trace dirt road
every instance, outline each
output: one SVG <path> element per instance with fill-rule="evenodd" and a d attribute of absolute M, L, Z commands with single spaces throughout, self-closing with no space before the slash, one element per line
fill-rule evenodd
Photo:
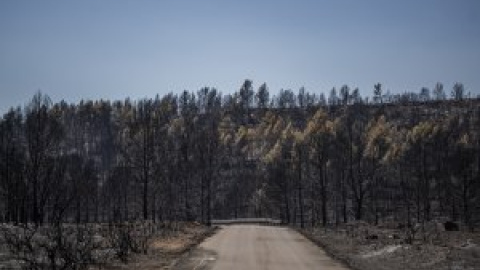
<path fill-rule="evenodd" d="M 215 235 L 208 239 L 197 247 L 189 256 L 180 261 L 175 269 L 186 270 L 186 269 L 197 270 L 203 269 L 222 270 L 254 270 L 259 269 L 266 270 L 271 269 L 280 270 L 285 269 L 302 270 L 311 269 L 334 270 L 342 270 L 347 269 L 327 256 L 324 251 L 316 246 L 299 233 L 289 228 L 281 227 L 254 225 L 230 225 L 224 227 Z"/>

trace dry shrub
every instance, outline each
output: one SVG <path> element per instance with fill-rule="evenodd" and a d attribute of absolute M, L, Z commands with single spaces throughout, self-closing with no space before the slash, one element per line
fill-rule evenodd
<path fill-rule="evenodd" d="M 97 237 L 94 229 L 89 226 L 68 226 L 59 224 L 40 227 L 26 224 L 19 226 L 3 226 L 1 230 L 4 241 L 4 244 L 10 253 L 11 259 L 15 260 L 19 262 L 19 267 L 23 269 L 87 269 L 88 265 L 103 263 L 104 257 L 99 255 L 99 250 L 102 246 L 102 241 Z"/>

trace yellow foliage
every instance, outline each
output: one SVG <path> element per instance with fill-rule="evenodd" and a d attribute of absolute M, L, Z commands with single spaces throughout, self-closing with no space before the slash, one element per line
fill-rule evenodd
<path fill-rule="evenodd" d="M 439 131 L 439 127 L 435 126 L 432 122 L 425 121 L 416 125 L 411 131 L 409 137 L 410 141 L 414 142 L 425 141 L 432 139 Z"/>
<path fill-rule="evenodd" d="M 280 157 L 281 159 L 282 148 L 282 144 L 280 140 L 278 140 L 272 148 L 268 152 L 263 158 L 263 161 L 267 163 L 273 163 L 279 159 Z"/>
<path fill-rule="evenodd" d="M 248 133 L 248 129 L 245 126 L 241 126 L 238 130 L 235 136 L 236 137 L 235 142 L 235 144 L 238 144 L 246 139 Z"/>
<path fill-rule="evenodd" d="M 276 134 L 280 134 L 286 127 L 285 128 L 285 123 L 283 119 L 279 117 L 275 122 L 272 129 L 272 132 Z"/>
<path fill-rule="evenodd" d="M 384 156 L 382 159 L 383 164 L 384 163 L 388 163 L 396 160 L 402 157 L 405 152 L 408 148 L 408 144 L 406 139 L 408 135 L 408 131 L 404 129 L 400 129 L 400 130 L 394 127 L 392 127 L 389 133 L 390 133 L 389 147 Z"/>
<path fill-rule="evenodd" d="M 369 157 L 380 159 L 384 156 L 389 144 L 391 143 L 391 136 L 390 132 L 391 130 L 390 125 L 382 114 L 377 120 L 373 119 L 367 126 L 366 141 L 366 146 L 364 156 Z"/>
<path fill-rule="evenodd" d="M 304 133 L 298 130 L 295 130 L 293 133 L 293 137 L 296 144 L 300 144 L 304 143 L 305 137 Z"/>
<path fill-rule="evenodd" d="M 287 140 L 291 139 L 293 134 L 293 128 L 291 122 L 288 122 L 287 126 L 282 130 L 281 134 L 281 138 L 286 141 Z"/>

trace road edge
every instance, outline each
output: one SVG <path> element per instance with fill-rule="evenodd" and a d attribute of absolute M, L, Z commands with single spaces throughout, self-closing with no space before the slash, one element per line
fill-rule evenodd
<path fill-rule="evenodd" d="M 316 238 L 309 232 L 305 229 L 290 226 L 290 228 L 291 228 L 299 233 L 305 237 L 313 243 L 320 248 L 325 251 L 328 256 L 340 263 L 344 266 L 352 270 L 364 270 L 354 266 L 353 261 L 351 261 L 346 257 L 340 256 L 331 250 L 328 246 L 318 239 Z"/>
<path fill-rule="evenodd" d="M 186 248 L 181 252 L 179 256 L 172 261 L 166 268 L 167 269 L 172 269 L 177 266 L 178 263 L 190 255 L 193 250 L 200 244 L 208 238 L 214 235 L 220 230 L 220 226 L 212 226 L 211 229 L 195 238 L 193 242 L 189 244 L 188 244 Z"/>

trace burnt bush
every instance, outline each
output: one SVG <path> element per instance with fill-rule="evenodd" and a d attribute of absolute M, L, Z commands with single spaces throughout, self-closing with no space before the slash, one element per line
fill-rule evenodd
<path fill-rule="evenodd" d="M 102 239 L 97 233 L 94 226 L 90 225 L 73 226 L 57 224 L 39 227 L 27 224 L 20 226 L 3 226 L 1 230 L 4 246 L 8 249 L 11 259 L 18 261 L 18 267 L 22 269 L 75 269 L 79 270 L 86 269 L 90 265 L 104 263 L 106 258 L 101 251 L 104 247 Z"/>

